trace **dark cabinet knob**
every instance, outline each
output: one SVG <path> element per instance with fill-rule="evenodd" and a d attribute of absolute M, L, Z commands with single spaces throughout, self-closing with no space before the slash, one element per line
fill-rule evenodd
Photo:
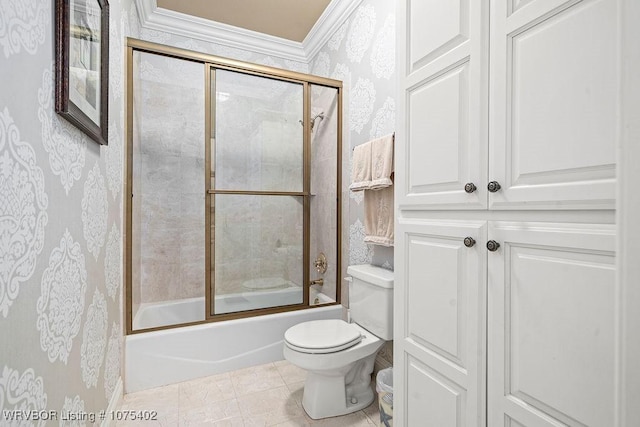
<path fill-rule="evenodd" d="M 492 181 L 490 182 L 489 182 L 487 187 L 488 191 L 494 193 L 501 189 L 501 188 L 500 184 L 496 181 Z"/>
<path fill-rule="evenodd" d="M 497 251 L 500 246 L 501 245 L 497 242 L 493 240 L 489 240 L 486 245 L 487 249 L 492 252 L 493 252 Z"/>
<path fill-rule="evenodd" d="M 464 239 L 464 245 L 469 248 L 474 246 L 476 242 L 472 237 L 467 237 L 465 238 Z"/>
<path fill-rule="evenodd" d="M 469 193 L 473 193 L 477 188 L 474 183 L 466 183 L 464 187 L 465 192 L 471 194 Z"/>

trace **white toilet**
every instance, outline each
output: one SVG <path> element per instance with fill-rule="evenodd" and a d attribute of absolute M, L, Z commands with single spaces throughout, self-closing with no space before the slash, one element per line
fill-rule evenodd
<path fill-rule="evenodd" d="M 348 266 L 347 273 L 353 278 L 349 288 L 350 317 L 353 323 L 348 323 L 341 320 L 321 320 L 305 322 L 289 328 L 285 333 L 284 357 L 293 364 L 308 371 L 303 394 L 303 406 L 310 418 L 317 419 L 348 414 L 362 409 L 370 405 L 375 398 L 370 383 L 376 354 L 385 342 L 393 339 L 393 272 L 382 268 L 370 265 Z"/>

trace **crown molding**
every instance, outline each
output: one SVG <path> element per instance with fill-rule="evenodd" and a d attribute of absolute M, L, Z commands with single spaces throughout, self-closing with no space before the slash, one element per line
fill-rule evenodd
<path fill-rule="evenodd" d="M 157 8 L 157 0 L 136 0 L 141 26 L 146 29 L 162 31 L 168 33 L 193 39 L 214 43 L 244 50 L 248 50 L 271 56 L 275 56 L 285 59 L 307 63 L 308 60 L 301 43 L 205 19 L 162 8 Z"/>
<path fill-rule="evenodd" d="M 305 38 L 302 43 L 306 56 L 310 62 L 329 40 L 332 36 L 362 2 L 362 0 L 332 0 Z"/>
<path fill-rule="evenodd" d="M 160 31 L 189 38 L 223 45 L 234 48 L 251 51 L 288 60 L 309 63 L 334 33 L 363 0 L 332 0 L 302 43 L 241 28 L 157 7 L 157 0 L 135 0 L 141 27 L 146 29 Z"/>

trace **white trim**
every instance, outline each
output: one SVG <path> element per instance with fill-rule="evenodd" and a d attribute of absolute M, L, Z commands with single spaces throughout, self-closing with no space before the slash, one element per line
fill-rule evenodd
<path fill-rule="evenodd" d="M 123 381 L 121 376 L 117 382 L 113 393 L 110 400 L 108 407 L 106 411 L 106 415 L 105 419 L 100 423 L 101 427 L 108 427 L 115 424 L 115 422 L 112 423 L 112 419 L 111 414 L 115 412 L 120 406 L 123 396 Z"/>
<path fill-rule="evenodd" d="M 621 102 L 620 142 L 618 156 L 617 228 L 618 244 L 617 271 L 618 322 L 617 351 L 618 355 L 617 372 L 616 421 L 611 424 L 620 427 L 639 426 L 640 416 L 640 343 L 640 265 L 637 261 L 640 257 L 640 226 L 638 219 L 640 212 L 640 198 L 637 191 L 637 184 L 640 179 L 640 170 L 637 165 L 640 160 L 640 79 L 640 53 L 637 42 L 640 36 L 640 27 L 636 24 L 640 16 L 640 3 L 635 0 L 622 0 L 620 4 L 621 72 L 622 78 L 620 90 Z"/>
<path fill-rule="evenodd" d="M 157 7 L 157 0 L 136 0 L 140 15 L 141 26 L 147 29 L 156 30 L 193 39 L 224 45 L 234 48 L 252 51 L 263 54 L 306 63 L 307 59 L 301 43 L 288 40 L 201 18 Z"/>
<path fill-rule="evenodd" d="M 308 64 L 334 33 L 363 0 L 332 0 L 302 43 L 205 19 L 158 7 L 157 0 L 135 0 L 141 25 L 144 29 L 161 31 L 167 33 L 253 52 Z"/>
<path fill-rule="evenodd" d="M 348 18 L 359 5 L 361 4 L 362 0 L 332 0 L 302 42 L 306 56 L 310 62 L 331 37 Z"/>
<path fill-rule="evenodd" d="M 135 0 L 136 7 L 140 24 L 144 27 L 147 20 L 154 12 L 157 8 L 157 0 Z"/>

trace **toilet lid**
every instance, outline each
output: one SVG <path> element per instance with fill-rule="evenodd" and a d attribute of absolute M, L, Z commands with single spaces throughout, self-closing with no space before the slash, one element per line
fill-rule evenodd
<path fill-rule="evenodd" d="M 288 329 L 285 333 L 285 341 L 288 346 L 294 350 L 306 353 L 327 353 L 336 352 L 353 346 L 360 342 L 362 338 L 360 331 L 353 325 L 337 319 L 309 321 L 294 326 Z"/>

